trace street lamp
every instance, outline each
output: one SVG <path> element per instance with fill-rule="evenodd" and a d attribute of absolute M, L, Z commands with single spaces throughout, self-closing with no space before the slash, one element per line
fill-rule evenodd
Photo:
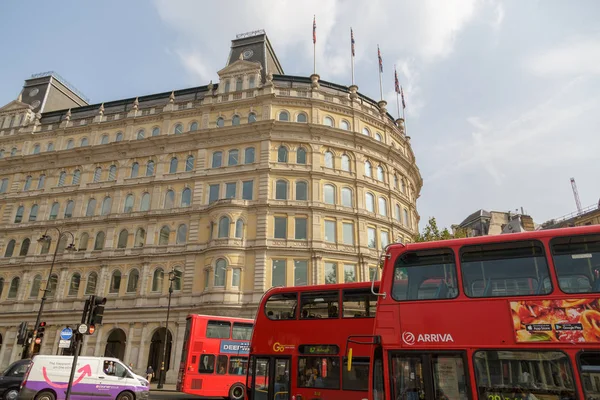
<path fill-rule="evenodd" d="M 47 242 L 51 241 L 51 237 L 47 234 L 49 229 L 55 229 L 59 234 L 51 265 L 49 272 L 48 277 L 41 301 L 39 309 L 34 327 L 33 336 L 30 344 L 28 353 L 30 357 L 33 356 L 33 353 L 35 345 L 35 341 L 38 331 L 38 326 L 40 323 L 42 313 L 49 289 L 52 274 L 60 242 L 63 236 L 70 235 L 71 237 L 71 243 L 64 249 L 68 251 L 77 251 L 74 245 L 74 235 L 68 231 L 62 231 L 56 227 L 47 228 L 45 232 L 38 240 L 39 243 Z"/>
<path fill-rule="evenodd" d="M 169 285 L 168 306 L 167 311 L 165 331 L 164 348 L 164 353 L 161 364 L 160 371 L 159 380 L 157 386 L 158 390 L 159 389 L 163 388 L 166 378 L 165 361 L 167 357 L 168 349 L 167 345 L 168 339 L 168 327 L 170 310 L 171 298 L 173 291 L 173 281 L 178 278 L 176 277 L 177 272 L 174 267 L 168 272 Z"/>

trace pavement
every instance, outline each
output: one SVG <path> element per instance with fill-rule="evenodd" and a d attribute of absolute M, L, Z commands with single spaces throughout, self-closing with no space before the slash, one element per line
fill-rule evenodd
<path fill-rule="evenodd" d="M 158 389 L 156 383 L 152 383 L 150 387 L 150 400 L 194 400 L 194 399 L 198 400 L 203 399 L 201 400 L 217 399 L 222 400 L 222 398 L 214 398 L 200 397 L 179 392 L 176 391 L 176 384 L 164 384 L 162 389 Z"/>
<path fill-rule="evenodd" d="M 150 387 L 150 391 L 167 392 L 177 392 L 175 384 L 165 384 L 164 383 L 163 388 L 159 389 L 157 387 L 157 383 L 151 383 Z"/>

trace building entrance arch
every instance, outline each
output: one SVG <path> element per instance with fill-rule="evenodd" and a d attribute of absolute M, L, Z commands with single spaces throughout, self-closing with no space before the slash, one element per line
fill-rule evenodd
<path fill-rule="evenodd" d="M 162 327 L 157 329 L 156 329 L 152 336 L 149 352 L 148 361 L 148 365 L 151 365 L 155 373 L 154 379 L 157 380 L 159 376 L 160 369 L 165 350 L 164 346 L 166 329 Z M 169 330 L 167 338 L 167 358 L 165 362 L 165 371 L 169 370 L 171 360 L 170 360 L 172 341 L 172 335 Z"/>
<path fill-rule="evenodd" d="M 126 341 L 126 336 L 125 332 L 121 329 L 115 328 L 109 334 L 105 348 L 104 357 L 114 357 L 119 359 L 123 361 L 125 353 Z"/>

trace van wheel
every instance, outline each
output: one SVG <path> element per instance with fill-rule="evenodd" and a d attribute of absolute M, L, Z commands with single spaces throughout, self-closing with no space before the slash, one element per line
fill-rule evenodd
<path fill-rule="evenodd" d="M 231 387 L 229 393 L 229 399 L 232 400 L 240 400 L 244 398 L 245 387 L 243 384 L 237 383 L 232 386 Z"/>
<path fill-rule="evenodd" d="M 35 396 L 35 400 L 56 400 L 56 397 L 54 393 L 50 391 L 42 391 Z"/>
<path fill-rule="evenodd" d="M 133 393 L 129 392 L 121 392 L 116 399 L 117 400 L 135 400 Z"/>
<path fill-rule="evenodd" d="M 19 392 L 19 389 L 18 389 L 13 388 L 9 389 L 4 393 L 3 400 L 16 400 L 18 396 Z"/>

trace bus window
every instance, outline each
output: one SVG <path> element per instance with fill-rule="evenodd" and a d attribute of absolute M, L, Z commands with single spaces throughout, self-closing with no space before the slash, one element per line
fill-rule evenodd
<path fill-rule="evenodd" d="M 279 400 L 288 400 L 290 391 L 289 360 L 287 359 L 275 359 L 274 394 L 274 399 Z"/>
<path fill-rule="evenodd" d="M 217 374 L 222 375 L 226 374 L 228 361 L 228 357 L 225 355 L 219 355 L 217 358 Z"/>
<path fill-rule="evenodd" d="M 297 304 L 297 293 L 283 293 L 281 294 L 274 294 L 267 299 L 264 309 L 268 318 L 273 320 L 288 319 L 295 319 L 295 312 Z"/>
<path fill-rule="evenodd" d="M 477 351 L 474 355 L 475 375 L 480 398 L 490 399 L 495 398 L 536 398 L 554 397 L 566 400 L 576 400 L 574 380 L 568 356 L 562 352 L 554 351 Z"/>
<path fill-rule="evenodd" d="M 351 370 L 347 371 L 347 365 L 348 363 L 345 357 L 343 361 L 342 374 L 342 389 L 347 390 L 368 391 L 369 385 L 369 369 L 370 361 L 368 357 L 354 357 L 352 360 Z"/>
<path fill-rule="evenodd" d="M 583 236 L 576 236 L 560 237 L 552 239 L 550 243 L 553 259 L 557 274 L 560 288 L 564 293 L 577 293 L 600 292 L 600 235 L 587 235 Z"/>
<path fill-rule="evenodd" d="M 340 372 L 339 357 L 298 357 L 298 387 L 310 387 L 330 389 L 340 389 Z"/>
<path fill-rule="evenodd" d="M 338 318 L 339 314 L 338 311 L 339 295 L 339 291 L 329 291 L 325 292 L 307 292 L 301 294 L 301 319 L 320 318 Z"/>
<path fill-rule="evenodd" d="M 254 383 L 254 391 L 252 399 L 261 400 L 267 400 L 268 395 L 269 383 L 270 385 L 269 378 L 270 368 L 269 364 L 270 358 L 257 358 L 255 361 L 255 375 L 253 385 Z"/>
<path fill-rule="evenodd" d="M 198 372 L 201 373 L 207 373 L 212 374 L 214 371 L 215 356 L 213 355 L 208 355 L 204 354 L 206 355 L 202 355 L 200 360 Z"/>
<path fill-rule="evenodd" d="M 231 356 L 229 360 L 229 369 L 228 373 L 232 375 L 246 375 L 247 370 L 248 358 L 246 357 L 241 357 Z"/>
<path fill-rule="evenodd" d="M 370 288 L 366 289 L 359 289 L 343 290 L 342 298 L 343 316 L 344 318 L 355 317 L 375 317 L 376 306 L 378 297 L 372 293 Z"/>
<path fill-rule="evenodd" d="M 471 297 L 489 297 L 535 295 L 551 293 L 552 287 L 549 278 L 549 272 L 542 243 L 535 241 L 523 241 L 519 242 L 484 244 L 485 245 L 466 246 L 461 249 L 461 266 L 465 293 Z"/>
<path fill-rule="evenodd" d="M 212 338 L 229 339 L 230 337 L 231 324 L 227 321 L 208 321 L 207 326 L 206 334 L 206 338 Z"/>
<path fill-rule="evenodd" d="M 580 353 L 579 360 L 581 379 L 586 399 L 595 399 L 600 398 L 600 353 L 591 351 L 589 352 L 584 352 Z"/>
<path fill-rule="evenodd" d="M 234 322 L 233 325 L 232 335 L 232 339 L 237 340 L 251 340 L 252 334 L 253 324 L 242 323 Z"/>
<path fill-rule="evenodd" d="M 394 269 L 394 282 L 392 290 L 392 298 L 398 301 L 415 300 L 442 299 L 454 298 L 458 295 L 455 260 L 453 252 L 449 249 L 436 249 L 432 250 L 423 250 L 405 253 L 397 258 Z"/>

